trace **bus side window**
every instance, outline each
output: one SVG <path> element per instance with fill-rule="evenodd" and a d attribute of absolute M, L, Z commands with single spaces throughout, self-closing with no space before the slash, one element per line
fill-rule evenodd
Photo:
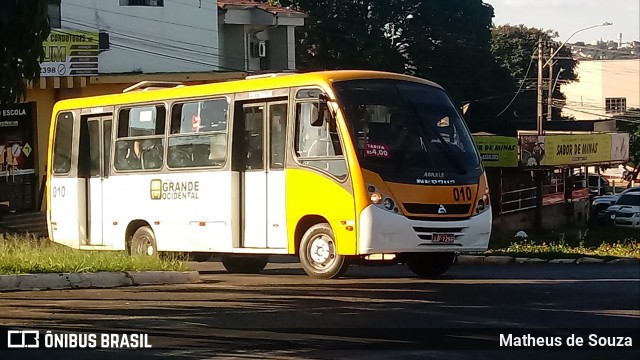
<path fill-rule="evenodd" d="M 168 158 L 167 163 L 170 168 L 217 167 L 224 165 L 227 155 L 227 134 L 228 102 L 226 98 L 178 103 L 172 107 L 171 115 L 170 132 L 168 140 Z"/>
<path fill-rule="evenodd" d="M 128 108 L 124 108 L 119 111 L 118 118 L 116 147 L 114 163 L 117 170 L 139 170 L 141 169 L 152 170 L 162 169 L 166 110 L 164 105 L 151 105 Z"/>
<path fill-rule="evenodd" d="M 335 176 L 339 179 L 346 179 L 347 172 L 346 161 L 343 156 L 342 147 L 335 120 L 330 114 L 326 114 L 324 122 L 322 126 L 312 126 L 312 119 L 317 115 L 317 103 L 313 102 L 300 102 L 296 104 L 296 125 L 295 148 L 299 163 L 325 171 Z"/>
<path fill-rule="evenodd" d="M 70 172 L 71 168 L 71 159 L 73 139 L 73 131 L 74 123 L 73 114 L 69 112 L 59 113 L 56 121 L 53 145 L 53 160 L 52 169 L 54 174 L 65 174 Z"/>

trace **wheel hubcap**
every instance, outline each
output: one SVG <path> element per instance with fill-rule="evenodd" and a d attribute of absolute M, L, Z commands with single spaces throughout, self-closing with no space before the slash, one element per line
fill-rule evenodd
<path fill-rule="evenodd" d="M 309 256 L 314 266 L 319 269 L 324 269 L 331 266 L 331 265 L 335 260 L 335 249 L 333 240 L 325 235 L 319 235 L 311 241 L 309 248 Z"/>
<path fill-rule="evenodd" d="M 138 255 L 154 256 L 155 254 L 155 250 L 153 246 L 153 242 L 148 236 L 144 236 L 139 239 L 136 248 Z"/>
<path fill-rule="evenodd" d="M 151 243 L 149 242 L 147 242 L 146 247 L 146 254 L 149 256 L 153 256 L 154 254 L 154 249 Z"/>

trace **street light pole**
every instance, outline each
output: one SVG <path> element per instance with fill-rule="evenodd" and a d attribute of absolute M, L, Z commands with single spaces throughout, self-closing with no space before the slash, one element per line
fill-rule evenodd
<path fill-rule="evenodd" d="M 553 120 L 552 111 L 553 109 L 552 104 L 553 96 L 553 92 L 554 90 L 552 86 L 553 80 L 553 67 L 555 62 L 552 60 L 549 64 L 548 90 L 547 103 L 547 115 L 546 120 L 550 120 L 549 121 Z M 550 47 L 550 55 L 552 59 L 554 53 L 554 49 Z"/>
<path fill-rule="evenodd" d="M 548 100 L 549 102 L 548 107 L 548 111 L 551 115 L 552 114 L 553 104 L 553 94 L 559 78 L 560 74 L 566 70 L 564 68 L 560 68 L 558 72 L 555 77 L 555 80 L 551 83 L 549 93 Z M 549 66 L 552 68 L 552 67 L 554 63 L 553 63 Z M 550 69 L 550 73 L 553 70 Z M 551 80 L 551 75 L 550 78 Z"/>
<path fill-rule="evenodd" d="M 572 37 L 578 33 L 593 28 L 603 26 L 609 26 L 613 24 L 609 22 L 604 22 L 606 23 L 591 26 L 578 30 L 573 33 L 554 51 L 551 48 L 551 53 L 547 62 L 544 62 L 544 50 L 542 37 L 538 41 L 537 51 L 538 63 L 537 92 L 537 133 L 539 137 L 544 134 L 543 93 L 543 68 L 549 64 L 553 64 L 553 59 L 557 54 Z M 536 194 L 536 207 L 534 217 L 534 223 L 537 228 L 542 228 L 543 187 L 544 180 L 543 175 L 543 171 L 540 169 L 535 172 Z M 552 95 L 553 89 L 551 88 L 552 70 L 550 68 L 549 99 L 549 117 L 551 117 L 552 101 Z"/>
<path fill-rule="evenodd" d="M 554 52 L 553 50 L 550 57 L 545 63 L 543 59 L 543 47 L 542 38 L 539 39 L 537 52 L 538 60 L 537 99 L 537 131 L 538 135 L 543 135 L 544 114 L 543 113 L 543 68 L 550 63 L 553 64 L 553 59 L 555 56 L 573 36 L 580 32 L 597 27 L 614 25 L 610 22 L 605 22 L 605 23 L 594 25 L 577 30 L 570 35 Z M 551 115 L 549 111 L 549 116 Z"/>
<path fill-rule="evenodd" d="M 593 25 L 582 29 L 577 30 L 568 37 L 556 50 L 547 61 L 544 65 L 545 66 L 550 62 L 552 61 L 555 56 L 573 36 L 580 32 L 597 27 L 610 26 L 614 24 L 610 22 L 603 22 L 605 23 Z"/>

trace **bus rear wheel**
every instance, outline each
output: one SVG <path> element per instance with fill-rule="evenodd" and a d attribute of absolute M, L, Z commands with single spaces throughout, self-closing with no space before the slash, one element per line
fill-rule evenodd
<path fill-rule="evenodd" d="M 310 276 L 314 278 L 325 279 L 331 279 L 336 278 L 344 274 L 348 267 L 346 257 L 337 253 L 337 248 L 335 238 L 330 225 L 326 223 L 322 223 L 313 226 L 308 229 L 303 236 L 300 244 L 299 253 L 300 261 L 305 272 Z"/>
<path fill-rule="evenodd" d="M 130 246 L 130 254 L 133 256 L 156 256 L 158 255 L 156 243 L 155 236 L 152 230 L 149 226 L 143 226 L 138 228 L 133 235 Z"/>
<path fill-rule="evenodd" d="M 262 271 L 265 267 L 268 262 L 268 256 L 258 255 L 222 255 L 221 258 L 222 263 L 225 268 L 229 273 L 252 274 L 258 273 Z"/>
<path fill-rule="evenodd" d="M 444 253 L 422 253 L 408 254 L 406 261 L 407 266 L 412 272 L 420 277 L 429 278 L 441 275 L 447 271 L 453 263 L 455 259 L 455 253 L 451 252 Z"/>

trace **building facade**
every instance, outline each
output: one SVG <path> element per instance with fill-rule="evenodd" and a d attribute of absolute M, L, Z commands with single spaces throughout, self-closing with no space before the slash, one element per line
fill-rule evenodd
<path fill-rule="evenodd" d="M 62 0 L 59 5 L 50 5 L 49 10 L 53 31 L 43 46 L 46 55 L 41 64 L 41 79 L 38 83 L 29 84 L 25 103 L 0 108 L 0 127 L 3 135 L 0 139 L 0 210 L 16 210 L 43 209 L 43 190 L 51 112 L 55 103 L 62 99 L 117 93 L 141 81 L 168 81 L 186 84 L 198 84 L 244 78 L 249 73 L 295 70 L 295 47 L 294 28 L 304 24 L 305 14 L 285 8 L 271 6 L 261 1 L 235 0 L 109 0 L 88 2 L 83 0 Z"/>
<path fill-rule="evenodd" d="M 563 116 L 570 116 L 578 120 L 591 120 L 609 118 L 622 114 L 631 109 L 640 109 L 640 58 L 634 59 L 608 60 L 581 60 L 578 65 L 577 70 L 579 81 L 562 86 L 562 90 L 566 97 L 566 104 L 562 111 Z"/>

